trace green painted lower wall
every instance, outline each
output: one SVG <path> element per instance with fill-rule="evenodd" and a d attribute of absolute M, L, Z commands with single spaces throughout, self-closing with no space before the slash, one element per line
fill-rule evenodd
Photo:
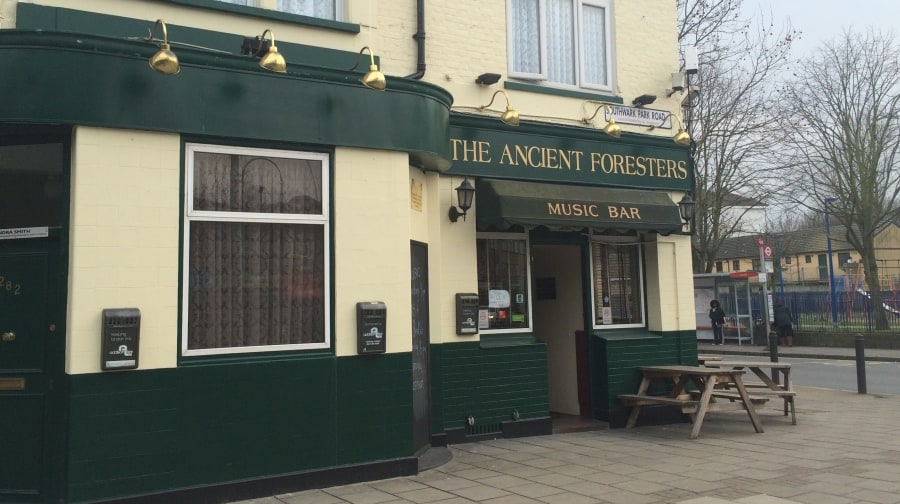
<path fill-rule="evenodd" d="M 476 422 L 475 431 L 482 427 L 489 429 L 511 420 L 513 411 L 518 411 L 520 420 L 548 417 L 549 408 L 546 345 L 542 343 L 520 344 L 509 346 L 486 346 L 479 342 L 466 342 L 431 346 L 433 385 L 432 389 L 433 421 L 433 433 L 440 433 L 450 429 L 467 428 L 467 418 L 472 415 Z"/>
<path fill-rule="evenodd" d="M 67 502 L 87 502 L 161 492 L 182 488 L 220 485 L 238 481 L 413 457 L 413 422 L 411 357 L 409 353 L 335 358 L 328 354 L 271 360 L 183 366 L 178 368 L 69 376 L 69 428 Z M 514 346 L 489 341 L 431 345 L 432 402 L 432 433 L 439 436 L 451 430 L 464 430 L 467 436 L 495 432 L 517 412 L 521 421 L 547 418 L 549 414 L 546 344 L 513 338 Z M 592 391 L 595 417 L 608 418 L 624 411 L 616 402 L 616 395 L 636 391 L 640 378 L 638 366 L 652 364 L 696 364 L 697 352 L 695 331 L 652 333 L 644 331 L 605 332 L 594 334 L 591 343 Z M 467 417 L 475 417 L 475 427 L 467 426 Z"/>
<path fill-rule="evenodd" d="M 616 419 L 627 411 L 617 401 L 617 395 L 636 392 L 641 381 L 640 366 L 653 365 L 671 365 L 675 364 L 696 365 L 697 357 L 696 331 L 651 332 L 642 329 L 638 330 L 606 331 L 595 331 L 590 343 L 591 358 L 592 402 L 595 417 L 616 424 Z"/>
<path fill-rule="evenodd" d="M 412 456 L 412 402 L 410 353 L 338 358 L 329 355 L 312 358 L 217 365 L 189 366 L 169 369 L 70 376 L 67 502 L 86 502 L 195 486 L 214 485 L 248 479 Z"/>

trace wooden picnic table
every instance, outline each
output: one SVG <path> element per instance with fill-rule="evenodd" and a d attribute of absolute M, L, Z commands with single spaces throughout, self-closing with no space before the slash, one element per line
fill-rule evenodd
<path fill-rule="evenodd" d="M 791 377 L 791 364 L 784 362 L 756 361 L 721 360 L 710 360 L 705 362 L 705 367 L 724 368 L 729 368 L 737 370 L 750 370 L 761 382 L 744 382 L 745 387 L 752 396 L 775 396 L 784 400 L 784 415 L 787 416 L 790 409 L 793 425 L 797 424 L 794 399 L 796 392 L 793 388 Z M 777 382 L 770 377 L 769 373 L 774 373 L 779 378 Z M 719 388 L 726 389 L 731 388 L 726 384 L 722 384 Z"/>
<path fill-rule="evenodd" d="M 694 439 L 698 437 L 706 413 L 712 411 L 729 411 L 745 409 L 757 433 L 765 432 L 755 410 L 754 402 L 743 383 L 742 377 L 744 370 L 727 367 L 718 368 L 698 366 L 672 365 L 674 366 L 641 366 L 642 380 L 637 393 L 620 395 L 619 399 L 624 405 L 633 407 L 625 427 L 632 428 L 636 423 L 642 407 L 660 405 L 680 407 L 682 412 L 690 415 L 693 423 L 690 439 Z M 716 402 L 713 397 L 718 387 L 726 384 L 734 387 L 737 392 L 735 396 L 738 400 L 727 402 Z M 671 382 L 673 387 L 665 396 L 648 394 L 651 384 L 656 381 Z M 685 387 L 692 383 L 697 390 L 692 393 L 686 392 Z M 768 399 L 757 399 L 756 403 L 763 402 Z"/>
<path fill-rule="evenodd" d="M 698 363 L 702 365 L 706 362 L 719 361 L 723 360 L 726 358 L 722 355 L 702 354 L 698 354 Z"/>

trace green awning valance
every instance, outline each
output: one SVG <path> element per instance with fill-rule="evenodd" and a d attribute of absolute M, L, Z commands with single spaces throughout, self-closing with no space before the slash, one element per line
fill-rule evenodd
<path fill-rule="evenodd" d="M 677 204 L 672 201 L 666 192 L 658 191 L 550 184 L 491 179 L 478 179 L 476 183 L 476 210 L 479 229 L 506 229 L 515 225 L 521 225 L 527 228 L 542 226 L 552 229 L 569 230 L 585 228 L 648 231 L 664 234 L 681 231 L 682 223 Z"/>

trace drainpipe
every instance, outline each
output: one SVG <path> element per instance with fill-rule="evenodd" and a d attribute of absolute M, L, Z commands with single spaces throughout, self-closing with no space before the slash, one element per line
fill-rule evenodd
<path fill-rule="evenodd" d="M 420 79 L 424 76 L 426 68 L 425 59 L 425 54 L 424 7 L 425 0 L 417 0 L 417 32 L 411 37 L 417 41 L 417 61 L 416 72 L 405 77 L 407 78 L 414 79 Z"/>

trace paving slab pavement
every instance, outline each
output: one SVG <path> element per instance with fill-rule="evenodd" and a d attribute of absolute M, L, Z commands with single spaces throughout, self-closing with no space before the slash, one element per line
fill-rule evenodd
<path fill-rule="evenodd" d="M 681 504 L 900 503 L 900 396 L 883 396 L 801 387 L 796 398 L 798 425 L 791 425 L 790 417 L 783 415 L 781 401 L 772 401 L 759 411 L 766 432 L 755 433 L 745 412 L 710 413 L 706 418 L 699 439 L 689 440 L 690 423 L 570 433 L 466 443 L 449 447 L 452 457 L 447 463 L 412 476 L 293 493 L 245 501 L 240 504 L 399 504 L 422 503 L 456 504 L 469 503 L 494 504 Z"/>

